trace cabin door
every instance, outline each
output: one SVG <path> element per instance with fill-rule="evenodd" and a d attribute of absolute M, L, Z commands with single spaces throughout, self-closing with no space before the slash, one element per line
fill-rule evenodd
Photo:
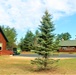
<path fill-rule="evenodd" d="M 2 43 L 0 43 L 0 50 L 2 50 Z"/>

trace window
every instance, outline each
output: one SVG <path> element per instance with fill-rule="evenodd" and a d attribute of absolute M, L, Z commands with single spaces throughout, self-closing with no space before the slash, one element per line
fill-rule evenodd
<path fill-rule="evenodd" d="M 75 47 L 62 47 L 63 50 L 75 50 Z"/>
<path fill-rule="evenodd" d="M 2 50 L 2 43 L 0 43 L 0 50 Z"/>
<path fill-rule="evenodd" d="M 62 47 L 63 50 L 66 50 L 68 48 L 66 47 Z"/>
<path fill-rule="evenodd" d="M 0 47 L 0 49 L 1 51 L 2 47 Z"/>

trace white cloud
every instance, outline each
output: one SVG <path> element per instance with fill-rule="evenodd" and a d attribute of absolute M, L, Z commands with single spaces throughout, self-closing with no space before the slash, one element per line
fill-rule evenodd
<path fill-rule="evenodd" d="M 36 28 L 37 28 L 40 23 L 41 18 L 45 10 L 48 9 L 51 14 L 52 14 L 53 18 L 53 20 L 55 20 L 59 19 L 64 16 L 67 16 L 72 15 L 76 13 L 76 0 L 0 0 L 0 25 L 9 25 L 11 27 L 15 27 L 17 29 L 21 30 L 21 31 L 25 29 L 32 29 L 32 30 Z"/>
<path fill-rule="evenodd" d="M 46 7 L 47 7 L 49 11 L 50 9 L 50 11 L 53 15 L 53 19 L 56 20 L 64 16 L 68 16 L 73 14 L 76 13 L 76 4 L 75 0 L 45 0 L 46 2 L 45 1 L 46 5 Z"/>

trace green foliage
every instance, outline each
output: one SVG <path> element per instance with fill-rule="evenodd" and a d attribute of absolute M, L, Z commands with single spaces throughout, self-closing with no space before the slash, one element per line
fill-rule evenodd
<path fill-rule="evenodd" d="M 66 33 L 62 33 L 57 35 L 57 40 L 70 40 L 71 36 L 67 31 Z"/>
<path fill-rule="evenodd" d="M 35 60 L 31 60 L 31 64 L 35 64 L 36 65 L 38 70 L 47 70 L 48 68 L 48 71 L 51 67 L 51 69 L 56 68 L 57 68 L 58 64 L 57 64 L 59 60 L 49 59 L 37 58 Z M 46 64 L 47 63 L 46 69 L 45 67 L 44 64 Z"/>
<path fill-rule="evenodd" d="M 23 49 L 24 51 L 24 40 L 23 36 L 20 40 L 20 44 L 19 42 L 18 47 L 20 47 L 22 51 Z"/>
<path fill-rule="evenodd" d="M 39 31 L 37 29 L 34 35 L 30 30 L 28 30 L 24 38 L 21 38 L 19 45 L 19 46 L 23 51 L 26 50 L 24 51 L 29 51 L 33 49 L 36 49 L 36 47 L 34 47 L 38 45 L 38 39 Z"/>
<path fill-rule="evenodd" d="M 27 31 L 26 36 L 25 34 L 24 40 L 22 37 L 21 41 L 20 46 L 22 50 L 29 51 L 34 47 L 32 47 L 33 45 L 34 40 L 33 42 L 34 39 L 34 35 L 31 31 Z"/>
<path fill-rule="evenodd" d="M 7 44 L 7 48 L 9 49 L 13 49 L 11 48 L 16 47 L 16 43 L 15 43 L 17 38 L 15 37 L 17 36 L 16 31 L 14 28 L 10 28 L 9 26 L 5 27 L 3 26 L 1 27 L 5 34 L 9 42 Z"/>
<path fill-rule="evenodd" d="M 35 51 L 37 47 L 35 46 L 38 46 L 39 41 L 38 43 L 38 41 L 39 31 L 37 30 L 36 29 L 33 41 L 33 48 Z"/>
<path fill-rule="evenodd" d="M 58 64 L 57 64 L 59 60 L 58 58 L 58 60 L 50 59 L 38 58 L 34 59 L 36 60 L 31 60 L 31 64 L 35 64 L 37 66 L 38 70 L 47 70 L 48 68 L 48 71 L 51 67 L 51 69 L 56 68 L 57 68 Z M 45 69 L 44 63 L 46 66 L 46 62 L 47 64 L 46 68 Z"/>
<path fill-rule="evenodd" d="M 41 31 L 39 35 L 38 36 L 38 45 L 36 46 L 36 50 L 34 50 L 34 52 L 42 56 L 42 58 L 35 59 L 33 62 L 38 63 L 42 68 L 42 65 L 45 70 L 48 66 L 49 61 L 50 53 L 54 52 L 56 50 L 57 52 L 58 46 L 58 41 L 54 41 L 54 38 L 55 34 L 54 36 L 53 32 L 55 30 L 54 25 L 51 19 L 53 18 L 49 18 L 52 16 L 47 12 L 49 11 L 45 11 L 45 16 L 44 14 L 42 18 L 41 25 L 39 27 L 40 32 Z M 52 61 L 51 61 L 51 62 L 55 63 Z M 53 64 L 51 63 L 50 63 L 51 65 Z"/>

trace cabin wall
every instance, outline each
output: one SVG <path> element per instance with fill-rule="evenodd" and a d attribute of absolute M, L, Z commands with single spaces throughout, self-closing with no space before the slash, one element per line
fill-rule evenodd
<path fill-rule="evenodd" d="M 2 51 L 6 50 L 6 41 L 1 33 L 0 34 L 0 43 L 2 43 Z"/>
<path fill-rule="evenodd" d="M 76 52 L 76 46 L 71 46 L 73 47 L 61 47 L 59 50 L 59 52 Z"/>
<path fill-rule="evenodd" d="M 6 44 L 7 42 L 1 32 L 0 33 L 0 55 L 13 55 L 13 52 L 8 50 L 6 50 Z"/>

